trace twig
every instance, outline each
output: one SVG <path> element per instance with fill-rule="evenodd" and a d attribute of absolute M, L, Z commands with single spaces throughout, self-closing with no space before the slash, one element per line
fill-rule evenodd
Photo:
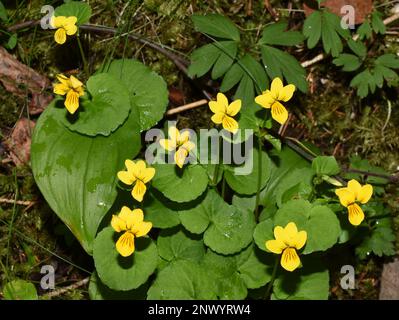
<path fill-rule="evenodd" d="M 326 56 L 326 55 L 322 53 L 309 60 L 305 61 L 301 63 L 302 67 L 306 68 L 314 64 L 323 60 Z M 383 21 L 384 25 L 387 25 L 399 19 L 399 13 L 393 15 L 392 16 L 387 18 Z M 354 41 L 355 40 L 360 36 L 357 34 L 355 34 L 353 37 Z"/>
<path fill-rule="evenodd" d="M 204 99 L 191 103 L 181 106 L 168 110 L 166 113 L 167 116 L 173 115 L 184 111 L 188 110 L 204 105 L 208 103 L 208 100 Z"/>
<path fill-rule="evenodd" d="M 89 282 L 90 278 L 91 277 L 87 277 L 82 280 L 75 283 L 69 286 L 54 290 L 42 296 L 44 298 L 51 298 L 59 296 L 71 290 L 73 290 L 85 285 Z"/>
<path fill-rule="evenodd" d="M 0 203 L 14 204 L 14 203 L 18 205 L 27 206 L 31 206 L 35 204 L 37 202 L 33 201 L 28 201 L 16 200 L 4 198 L 0 198 Z"/>

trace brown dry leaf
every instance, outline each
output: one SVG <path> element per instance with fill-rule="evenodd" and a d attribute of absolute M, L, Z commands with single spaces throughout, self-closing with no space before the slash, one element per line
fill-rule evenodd
<path fill-rule="evenodd" d="M 354 7 L 355 11 L 355 23 L 358 24 L 362 23 L 365 19 L 367 15 L 371 13 L 372 9 L 372 4 L 373 0 L 326 0 L 321 3 L 321 7 L 326 7 L 330 9 L 330 11 L 340 16 L 344 16 L 341 13 L 341 8 L 346 5 L 350 5 Z M 306 16 L 310 15 L 314 11 L 315 10 L 311 8 L 317 8 L 317 1 L 311 0 L 307 0 L 304 4 L 304 8 Z"/>
<path fill-rule="evenodd" d="M 10 54 L 2 47 L 0 47 L 0 83 L 4 86 L 6 90 L 20 97 L 25 97 L 28 92 L 31 98 L 30 103 L 30 110 L 31 114 L 37 114 L 43 111 L 48 104 L 52 99 L 52 95 L 43 91 L 51 85 L 49 79 L 41 75 L 34 70 L 23 64 Z"/>
<path fill-rule="evenodd" d="M 18 120 L 12 133 L 10 137 L 6 140 L 4 144 L 10 153 L 10 157 L 17 167 L 29 163 L 30 157 L 31 134 L 36 123 L 26 118 L 22 118 Z"/>

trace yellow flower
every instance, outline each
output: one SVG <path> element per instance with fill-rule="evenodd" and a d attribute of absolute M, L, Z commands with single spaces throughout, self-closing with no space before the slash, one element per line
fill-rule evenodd
<path fill-rule="evenodd" d="M 358 203 L 364 204 L 369 201 L 373 193 L 373 189 L 372 185 L 368 184 L 362 186 L 357 180 L 352 179 L 348 183 L 347 187 L 338 189 L 335 192 L 339 199 L 341 203 L 344 207 L 348 208 L 349 217 L 349 221 L 352 225 L 357 226 L 361 224 L 365 217 L 364 213 Z"/>
<path fill-rule="evenodd" d="M 66 95 L 66 98 L 64 104 L 69 113 L 74 114 L 77 109 L 78 109 L 79 105 L 79 97 L 84 95 L 83 83 L 73 76 L 67 77 L 61 74 L 56 76 L 60 83 L 55 84 L 53 92 L 59 95 Z"/>
<path fill-rule="evenodd" d="M 285 270 L 289 271 L 293 271 L 300 266 L 300 259 L 297 253 L 297 250 L 300 250 L 305 244 L 307 240 L 307 235 L 306 231 L 302 231 L 298 232 L 295 222 L 289 222 L 285 228 L 278 226 L 274 228 L 274 232 L 275 240 L 266 241 L 265 245 L 268 250 L 276 254 L 282 254 L 281 259 L 281 265 Z"/>
<path fill-rule="evenodd" d="M 292 97 L 295 90 L 295 86 L 291 84 L 284 86 L 282 80 L 279 78 L 275 78 L 272 82 L 270 90 L 264 91 L 262 95 L 260 95 L 255 98 L 255 102 L 259 104 L 263 107 L 269 109 L 271 108 L 271 112 L 272 118 L 281 124 L 284 124 L 288 118 L 288 111 L 279 101 L 288 102 Z"/>
<path fill-rule="evenodd" d="M 134 182 L 134 186 L 131 193 L 134 199 L 140 202 L 143 200 L 144 195 L 146 192 L 146 184 L 154 177 L 155 173 L 155 168 L 146 168 L 146 163 L 142 160 L 138 160 L 136 163 L 131 160 L 125 160 L 125 165 L 128 171 L 118 171 L 117 175 L 120 181 L 127 185 L 132 185 Z"/>
<path fill-rule="evenodd" d="M 176 127 L 170 127 L 168 133 L 170 139 L 161 139 L 160 144 L 165 150 L 170 151 L 175 150 L 174 159 L 176 164 L 181 168 L 183 167 L 185 161 L 191 150 L 195 148 L 195 144 L 191 141 L 189 141 L 190 137 L 189 132 L 185 131 L 181 134 Z"/>
<path fill-rule="evenodd" d="M 50 23 L 52 27 L 57 29 L 54 36 L 55 41 L 59 44 L 64 44 L 66 41 L 66 36 L 69 35 L 74 35 L 77 31 L 78 29 L 76 25 L 77 19 L 77 17 L 73 16 L 68 17 L 62 16 L 56 16 L 58 17 L 53 16 L 51 19 Z"/>
<path fill-rule="evenodd" d="M 119 215 L 113 215 L 111 222 L 111 225 L 116 232 L 124 232 L 119 238 L 116 244 L 116 248 L 119 253 L 124 257 L 130 256 L 134 252 L 135 248 L 134 243 L 134 237 L 140 237 L 145 236 L 149 232 L 152 227 L 152 223 L 143 221 L 144 217 L 142 209 L 138 209 L 130 210 L 127 206 L 123 206 Z"/>
<path fill-rule="evenodd" d="M 234 134 L 236 133 L 239 127 L 238 123 L 233 117 L 240 111 L 241 107 L 241 99 L 236 100 L 229 104 L 226 96 L 222 93 L 217 93 L 217 101 L 209 101 L 209 108 L 214 114 L 211 119 L 215 124 L 222 124 L 223 128 L 228 131 Z"/>

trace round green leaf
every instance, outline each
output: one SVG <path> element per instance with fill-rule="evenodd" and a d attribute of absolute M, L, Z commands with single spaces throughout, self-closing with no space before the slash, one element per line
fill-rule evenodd
<path fill-rule="evenodd" d="M 317 251 L 324 251 L 330 248 L 337 242 L 341 232 L 340 224 L 338 219 L 332 210 L 326 206 L 317 205 L 312 207 L 312 206 L 308 201 L 302 200 L 291 200 L 283 205 L 276 213 L 274 220 L 274 226 L 280 226 L 285 227 L 290 222 L 295 222 L 296 225 L 299 231 L 304 230 L 307 232 L 307 241 L 302 254 L 308 254 Z"/>
<path fill-rule="evenodd" d="M 56 16 L 64 16 L 68 17 L 73 16 L 77 17 L 77 25 L 81 25 L 88 22 L 91 16 L 92 12 L 91 8 L 87 3 L 80 1 L 69 1 L 69 2 L 62 5 L 56 8 L 54 14 Z"/>
<path fill-rule="evenodd" d="M 161 229 L 174 227 L 180 224 L 180 221 L 176 210 L 173 209 L 173 202 L 163 196 L 158 192 L 152 190 L 145 196 L 144 203 L 144 209 L 146 221 L 152 222 L 154 228 L 161 228 Z"/>
<path fill-rule="evenodd" d="M 152 186 L 162 193 L 166 197 L 176 202 L 187 202 L 197 198 L 206 190 L 208 183 L 208 176 L 205 169 L 200 165 L 186 165 L 181 169 L 174 164 L 153 164 L 153 166 L 156 170 L 156 174 L 152 182 Z"/>
<path fill-rule="evenodd" d="M 199 266 L 199 264 L 188 260 L 179 260 L 173 262 L 159 272 L 153 284 L 148 291 L 147 299 L 152 300 L 207 300 L 216 299 L 216 287 L 211 277 L 208 276 L 208 271 L 205 269 Z"/>
<path fill-rule="evenodd" d="M 99 233 L 94 242 L 93 251 L 93 256 L 96 269 L 99 276 L 103 283 L 113 290 L 118 290 L 125 291 L 135 289 L 142 285 L 156 269 L 158 262 L 158 255 L 156 246 L 150 238 L 135 238 L 135 251 L 130 257 L 122 257 L 117 251 L 115 245 L 118 238 L 123 233 L 116 233 L 111 227 L 107 227 Z"/>
<path fill-rule="evenodd" d="M 324 251 L 330 248 L 337 243 L 339 238 L 341 234 L 341 230 L 339 221 L 337 217 L 331 209 L 326 206 L 315 206 L 311 209 L 309 219 L 305 227 L 308 234 L 308 238 L 303 253 L 308 254 L 317 251 Z"/>
<path fill-rule="evenodd" d="M 266 241 L 275 239 L 274 238 L 274 236 L 273 232 L 274 228 L 274 224 L 272 220 L 271 219 L 267 219 L 257 224 L 257 225 L 254 231 L 254 235 L 253 235 L 255 242 L 259 249 L 263 250 L 268 252 L 265 245 Z"/>
<path fill-rule="evenodd" d="M 252 239 L 252 233 L 255 226 L 254 215 L 248 211 L 241 210 L 233 206 L 228 205 L 214 190 L 209 190 L 203 200 L 193 208 L 187 210 L 183 210 L 179 212 L 180 219 L 184 227 L 191 232 L 196 233 L 200 233 L 204 232 L 204 243 L 209 247 L 216 252 L 224 254 L 231 254 L 239 251 L 250 243 Z"/>
<path fill-rule="evenodd" d="M 131 106 L 127 89 L 123 83 L 115 77 L 106 73 L 99 73 L 89 78 L 86 85 L 92 99 L 82 99 L 81 106 L 73 116 L 66 112 L 62 105 L 59 111 L 64 113 L 63 122 L 69 129 L 86 135 L 93 136 L 100 135 L 107 136 L 118 128 L 127 118 L 129 114 Z"/>
<path fill-rule="evenodd" d="M 52 209 L 69 228 L 89 254 L 92 250 L 92 243 L 95 237 L 99 225 L 102 219 L 111 207 L 117 195 L 116 185 L 118 180 L 116 174 L 124 165 L 124 161 L 135 157 L 142 146 L 135 119 L 130 117 L 120 128 L 108 137 L 99 136 L 91 137 L 72 132 L 61 123 L 61 119 L 64 115 L 51 103 L 39 118 L 33 134 L 31 150 L 31 164 L 35 180 L 41 192 Z"/>
<path fill-rule="evenodd" d="M 3 288 L 3 295 L 5 300 L 37 300 L 38 298 L 37 292 L 35 286 L 30 282 L 24 280 L 18 279 L 12 281 L 5 284 Z"/>
<path fill-rule="evenodd" d="M 248 156 L 245 164 L 239 168 L 239 172 L 235 167 L 229 166 L 230 170 L 225 169 L 225 175 L 226 181 L 231 188 L 235 191 L 240 194 L 249 195 L 256 193 L 258 188 L 258 177 L 261 176 L 261 182 L 260 189 L 263 189 L 265 187 L 270 176 L 270 160 L 266 153 L 262 151 L 260 155 L 260 168 L 259 165 L 259 154 L 258 150 L 254 148 L 252 153 L 251 151 Z"/>
<path fill-rule="evenodd" d="M 202 264 L 204 269 L 208 270 L 208 274 L 216 285 L 218 298 L 222 300 L 241 300 L 246 298 L 247 294 L 247 289 L 243 280 L 237 270 L 237 265 L 235 256 L 227 256 L 219 255 L 209 250 L 206 255 Z"/>
<path fill-rule="evenodd" d="M 102 283 L 96 272 L 93 272 L 92 276 L 91 274 L 88 290 L 89 296 L 91 300 L 145 300 L 148 287 L 147 283 L 143 284 L 138 288 L 133 290 L 127 291 L 120 291 L 112 290 Z"/>
<path fill-rule="evenodd" d="M 168 93 L 167 86 L 163 78 L 144 65 L 139 61 L 127 59 L 123 59 L 119 60 L 115 60 L 106 68 L 107 72 L 113 75 L 124 83 L 130 96 L 131 106 L 138 109 L 140 127 L 141 131 L 147 130 L 155 125 L 158 121 L 162 119 L 168 103 Z"/>
<path fill-rule="evenodd" d="M 157 245 L 159 256 L 168 261 L 172 261 L 181 259 L 186 260 L 192 260 L 197 262 L 201 261 L 205 253 L 205 248 L 201 237 L 197 236 L 191 234 L 186 231 L 179 228 L 170 228 L 162 231 L 159 236 L 157 240 Z"/>
<path fill-rule="evenodd" d="M 282 272 L 276 279 L 274 283 L 273 289 L 272 300 L 327 300 L 329 293 L 329 275 L 328 270 L 321 266 L 319 262 L 315 259 L 303 259 L 303 263 L 304 267 L 293 272 Z"/>

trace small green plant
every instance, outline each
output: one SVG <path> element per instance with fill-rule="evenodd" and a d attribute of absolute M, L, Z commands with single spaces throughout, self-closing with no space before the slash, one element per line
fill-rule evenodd
<path fill-rule="evenodd" d="M 34 178 L 48 204 L 74 235 L 87 253 L 93 257 L 95 268 L 90 281 L 89 292 L 91 299 L 247 299 L 252 289 L 260 289 L 264 299 L 327 299 L 329 295 L 329 270 L 320 257 L 328 256 L 332 248 L 351 241 L 357 248 L 357 254 L 362 258 L 372 251 L 376 254 L 393 254 L 389 216 L 381 216 L 384 210 L 382 202 L 385 180 L 374 179 L 362 173 L 371 169 L 368 163 L 356 158 L 352 159 L 352 168 L 364 171 L 350 175 L 341 168 L 334 157 L 313 154 L 311 163 L 281 142 L 270 130 L 274 121 L 282 125 L 287 121 L 292 98 L 297 88 L 306 92 L 305 72 L 296 59 L 275 46 L 294 46 L 305 39 L 298 31 L 286 31 L 287 24 L 279 23 L 266 27 L 258 44 L 261 51 L 263 65 L 250 55 L 238 56 L 240 36 L 238 30 L 228 19 L 218 15 L 193 17 L 197 30 L 218 39 L 194 52 L 190 73 L 199 76 L 211 70 L 215 79 L 223 77 L 221 91 L 226 91 L 239 84 L 232 102 L 221 92 L 209 105 L 212 122 L 224 129 L 207 135 L 216 147 L 217 160 L 212 162 L 208 144 L 204 147 L 191 131 L 178 129 L 175 124 L 165 129 L 155 143 L 143 144 L 141 135 L 148 132 L 163 118 L 168 102 L 167 85 L 161 77 L 137 60 L 123 59 L 110 61 L 82 82 L 75 77 L 57 76 L 59 82 L 53 86 L 56 97 L 38 119 L 32 139 L 31 162 Z M 87 5 L 69 2 L 55 9 L 62 21 L 76 22 L 77 31 L 71 35 L 69 23 L 54 40 L 79 34 L 79 18 L 89 19 Z M 316 13 L 327 26 L 326 32 L 334 38 L 339 37 L 331 26 L 333 19 L 329 13 Z M 231 154 L 236 147 L 247 152 L 242 162 L 224 161 L 224 156 Z M 36 297 L 31 286 L 15 281 L 29 297 Z M 326 50 L 339 54 L 340 50 L 324 40 Z M 153 146 L 156 150 L 153 161 L 149 161 L 148 152 Z M 242 139 L 244 130 L 250 130 L 251 135 Z M 8 284 L 5 291 L 13 293 Z"/>

